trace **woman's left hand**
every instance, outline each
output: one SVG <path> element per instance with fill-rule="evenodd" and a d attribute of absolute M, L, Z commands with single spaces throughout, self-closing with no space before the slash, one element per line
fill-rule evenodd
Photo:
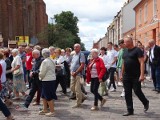
<path fill-rule="evenodd" d="M 11 72 L 14 72 L 14 68 L 13 69 L 12 67 Z"/>

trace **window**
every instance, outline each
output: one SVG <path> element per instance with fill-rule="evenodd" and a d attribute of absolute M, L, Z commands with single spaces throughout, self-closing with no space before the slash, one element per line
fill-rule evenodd
<path fill-rule="evenodd" d="M 157 0 L 153 0 L 153 16 L 154 18 L 157 14 Z"/>
<path fill-rule="evenodd" d="M 146 3 L 144 7 L 144 22 L 148 21 L 147 20 L 148 14 L 148 4 Z"/>
<path fill-rule="evenodd" d="M 139 12 L 139 26 L 142 22 L 142 9 L 140 7 Z"/>

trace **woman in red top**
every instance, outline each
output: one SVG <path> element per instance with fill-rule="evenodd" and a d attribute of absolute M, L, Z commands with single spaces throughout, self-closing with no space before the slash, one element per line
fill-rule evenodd
<path fill-rule="evenodd" d="M 102 79 L 106 71 L 106 69 L 104 63 L 102 59 L 98 57 L 98 50 L 96 49 L 92 49 L 91 52 L 92 58 L 87 68 L 87 82 L 88 84 L 91 80 L 91 91 L 94 95 L 94 105 L 91 109 L 92 111 L 97 110 L 98 110 L 98 100 L 102 101 L 101 102 L 101 107 L 105 104 L 106 100 L 100 96 L 98 92 L 99 85 L 102 81 L 103 83 Z"/>
<path fill-rule="evenodd" d="M 7 119 L 8 120 L 14 120 L 14 119 L 6 105 L 2 102 L 1 97 L 0 99 L 0 108 L 2 112 Z M 0 77 L 1 79 L 2 72 L 2 67 L 0 63 Z M 1 80 L 0 81 L 0 92 L 2 89 Z"/>

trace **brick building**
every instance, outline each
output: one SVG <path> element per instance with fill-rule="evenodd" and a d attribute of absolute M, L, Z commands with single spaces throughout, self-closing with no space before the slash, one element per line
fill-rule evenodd
<path fill-rule="evenodd" d="M 38 38 L 39 42 L 42 44 L 47 44 L 43 38 L 39 37 L 40 36 L 39 34 L 43 33 L 43 32 L 46 26 L 47 28 L 48 22 L 48 17 L 46 13 L 46 6 L 43 0 L 0 0 L 0 33 L 1 33 L 3 37 L 4 45 L 7 46 L 8 42 L 8 40 L 14 40 L 15 38 L 15 36 L 29 36 L 31 40 L 31 38 Z"/>
<path fill-rule="evenodd" d="M 159 46 L 160 44 L 160 0 L 141 0 L 141 1 L 134 9 L 136 13 L 136 39 L 140 40 L 145 46 L 146 46 L 149 39 L 154 39 Z"/>

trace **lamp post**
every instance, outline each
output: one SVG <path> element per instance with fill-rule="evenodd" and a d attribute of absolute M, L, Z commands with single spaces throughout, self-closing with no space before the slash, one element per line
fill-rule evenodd
<path fill-rule="evenodd" d="M 53 37 L 53 27 L 54 23 L 53 25 L 54 21 L 54 17 L 51 17 L 52 23 L 52 32 L 51 30 L 52 34 L 52 39 L 51 37 L 52 42 L 54 42 Z"/>

